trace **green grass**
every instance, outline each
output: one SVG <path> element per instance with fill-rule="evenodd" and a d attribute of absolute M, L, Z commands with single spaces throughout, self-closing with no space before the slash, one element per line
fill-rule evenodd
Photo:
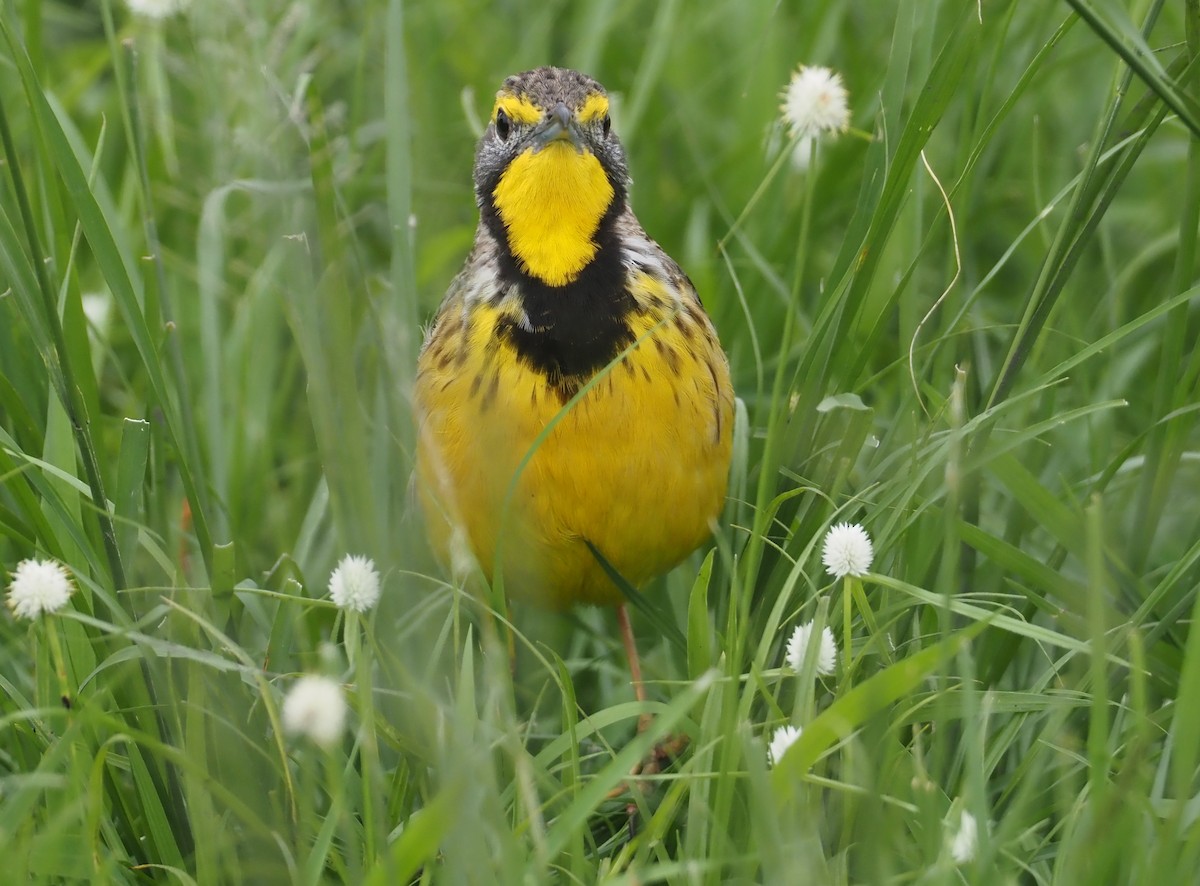
<path fill-rule="evenodd" d="M 1200 4 L 1148 0 L 1015 3 L 930 0 L 711 3 L 203 2 L 161 23 L 134 18 L 121 3 L 6 0 L 0 13 L 0 578 L 34 555 L 67 563 L 79 588 L 66 611 L 31 623 L 0 616 L 0 849 L 11 882 L 1105 883 L 1191 882 L 1200 860 L 1200 634 L 1190 630 L 1200 598 L 1200 288 Z M 479 123 L 502 76 L 542 63 L 579 66 L 608 86 L 635 180 L 632 201 L 646 229 L 688 269 L 721 333 L 741 403 L 730 500 L 716 540 L 646 592 L 650 612 L 634 612 L 653 702 L 634 702 L 612 614 L 591 609 L 560 617 L 512 606 L 518 668 L 510 675 L 506 622 L 488 616 L 432 562 L 407 493 L 412 457 L 410 382 L 423 327 L 469 247 L 476 220 L 469 172 Z M 823 144 L 808 175 L 779 160 L 778 92 L 802 61 L 840 70 L 850 89 L 854 132 Z M 298 674 L 317 671 L 341 680 L 351 709 L 346 740 L 328 752 L 280 730 L 280 700 Z M 350 618 L 328 603 L 328 574 L 345 552 L 371 555 L 386 577 L 380 607 Z M 836 583 L 820 566 L 823 533 L 840 520 L 864 524 L 878 551 L 870 576 Z M 814 618 L 833 629 L 842 653 L 834 677 L 806 680 L 781 668 L 791 629 Z M 691 745 L 671 767 L 610 798 L 654 741 L 683 733 Z M 976 860 L 956 866 L 948 842 L 962 809 L 981 822 Z M 799 742 L 772 768 L 766 743 L 785 722 L 804 728 Z M 83 308 L 100 303 L 108 319 L 89 324 Z"/>

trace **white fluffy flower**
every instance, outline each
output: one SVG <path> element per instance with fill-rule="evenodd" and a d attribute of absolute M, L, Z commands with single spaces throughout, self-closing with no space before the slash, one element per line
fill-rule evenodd
<path fill-rule="evenodd" d="M 32 619 L 43 613 L 55 612 L 65 606 L 73 590 L 70 577 L 63 565 L 54 560 L 42 560 L 28 559 L 19 563 L 13 574 L 6 601 L 16 617 Z"/>
<path fill-rule="evenodd" d="M 824 541 L 822 559 L 823 563 L 830 574 L 839 579 L 848 576 L 862 576 L 867 573 L 873 560 L 874 553 L 870 537 L 859 524 L 840 523 L 832 527 L 828 532 Z"/>
<path fill-rule="evenodd" d="M 164 19 L 184 9 L 190 4 L 190 0 L 126 0 L 126 3 L 133 14 L 156 19 Z"/>
<path fill-rule="evenodd" d="M 777 765 L 789 747 L 799 739 L 801 732 L 800 728 L 789 725 L 785 725 L 777 729 L 772 736 L 768 745 L 768 759 L 772 766 Z"/>
<path fill-rule="evenodd" d="M 364 556 L 346 555 L 332 572 L 329 583 L 329 589 L 333 602 L 341 608 L 364 613 L 375 605 L 380 595 L 380 577 L 371 559 Z"/>
<path fill-rule="evenodd" d="M 840 75 L 825 67 L 801 65 L 794 74 L 782 94 L 781 110 L 783 118 L 793 137 L 802 138 L 845 131 L 849 124 L 848 96 Z"/>
<path fill-rule="evenodd" d="M 974 859 L 977 847 L 977 825 L 976 820 L 972 814 L 964 810 L 961 814 L 958 828 L 950 840 L 950 853 L 956 864 L 965 864 Z"/>
<path fill-rule="evenodd" d="M 802 670 L 814 624 L 810 622 L 796 627 L 787 644 L 786 651 L 786 662 L 794 670 L 798 672 Z M 816 673 L 823 676 L 830 675 L 835 672 L 837 657 L 837 648 L 831 628 L 827 626 L 822 629 L 816 663 Z"/>
<path fill-rule="evenodd" d="M 282 719 L 285 732 L 305 736 L 322 747 L 330 747 L 337 743 L 343 733 L 347 709 L 340 685 L 330 678 L 318 675 L 306 675 L 298 680 L 287 693 L 282 706 Z"/>

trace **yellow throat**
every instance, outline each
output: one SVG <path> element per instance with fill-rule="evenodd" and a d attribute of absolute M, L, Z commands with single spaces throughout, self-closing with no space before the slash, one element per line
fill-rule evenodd
<path fill-rule="evenodd" d="M 551 286 L 562 286 L 574 281 L 596 254 L 595 233 L 614 196 L 614 190 L 597 158 L 589 151 L 579 150 L 567 140 L 559 139 L 539 149 L 529 148 L 512 160 L 502 175 L 493 193 L 494 204 L 507 230 L 510 248 L 525 272 Z"/>

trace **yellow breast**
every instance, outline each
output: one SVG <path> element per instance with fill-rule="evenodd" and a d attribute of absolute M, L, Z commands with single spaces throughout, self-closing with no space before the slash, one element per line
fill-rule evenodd
<path fill-rule="evenodd" d="M 599 373 L 579 399 L 569 406 L 543 373 L 531 368 L 497 331 L 506 309 L 487 302 L 446 306 L 421 357 L 415 391 L 419 428 L 417 472 L 421 501 L 434 545 L 448 561 L 470 551 L 490 578 L 500 549 L 506 593 L 559 608 L 580 603 L 619 605 L 624 599 L 584 544 L 589 540 L 622 575 L 636 586 L 671 568 L 708 537 L 723 504 L 731 451 L 733 400 L 727 364 L 707 318 L 690 292 L 676 299 L 658 281 L 640 274 L 629 284 L 640 309 L 629 318 L 635 342 L 621 360 Z"/>

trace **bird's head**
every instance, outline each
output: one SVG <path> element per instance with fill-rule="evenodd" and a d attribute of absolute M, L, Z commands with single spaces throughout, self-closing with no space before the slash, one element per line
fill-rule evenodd
<path fill-rule="evenodd" d="M 597 254 L 596 234 L 603 219 L 624 204 L 629 181 L 623 149 L 611 126 L 609 99 L 603 87 L 591 78 L 571 70 L 545 67 L 509 77 L 497 94 L 490 121 L 477 150 L 475 168 L 476 197 L 486 220 L 493 217 L 521 271 L 551 286 L 562 286 L 574 281 Z"/>

